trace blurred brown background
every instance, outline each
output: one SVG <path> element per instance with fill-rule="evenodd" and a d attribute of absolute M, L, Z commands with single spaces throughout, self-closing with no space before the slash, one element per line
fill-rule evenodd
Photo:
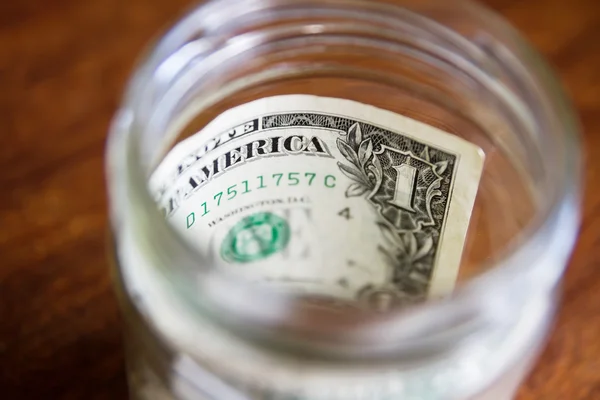
<path fill-rule="evenodd" d="M 191 0 L 0 0 L 0 371 L 0 399 L 126 399 L 126 389 L 118 314 L 105 261 L 106 211 L 103 170 L 103 149 L 107 129 L 134 61 L 146 43 L 192 4 Z M 521 390 L 517 400 L 543 399 L 586 400 L 600 399 L 600 252 L 594 250 L 600 242 L 600 157 L 593 152 L 600 149 L 600 3 L 596 0 L 487 0 L 487 4 L 507 18 L 551 61 L 571 96 L 583 122 L 585 146 L 589 154 L 586 171 L 587 189 L 581 238 L 565 280 L 563 301 L 556 329 L 538 365 Z"/>

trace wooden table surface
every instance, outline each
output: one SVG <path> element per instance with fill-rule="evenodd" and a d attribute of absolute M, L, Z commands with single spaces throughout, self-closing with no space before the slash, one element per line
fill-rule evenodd
<path fill-rule="evenodd" d="M 134 61 L 149 39 L 190 5 L 190 0 L 1 0 L 0 7 L 0 399 L 126 399 L 126 388 L 118 312 L 111 288 L 105 256 L 105 239 L 107 227 L 103 163 L 104 141 L 109 124 Z M 512 22 L 553 64 L 579 112 L 582 121 L 587 159 L 586 188 L 581 236 L 565 279 L 564 296 L 558 321 L 545 353 L 519 393 L 518 399 L 600 400 L 600 255 L 595 246 L 600 245 L 600 157 L 592 152 L 600 147 L 600 2 L 596 0 L 491 0 L 486 2 Z"/>

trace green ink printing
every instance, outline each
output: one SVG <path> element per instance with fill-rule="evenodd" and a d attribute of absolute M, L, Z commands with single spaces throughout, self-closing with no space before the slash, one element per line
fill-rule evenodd
<path fill-rule="evenodd" d="M 274 214 L 266 212 L 260 212 L 246 217 L 233 226 L 223 241 L 221 247 L 221 256 L 225 261 L 233 263 L 247 263 L 264 259 L 285 249 L 289 242 L 290 236 L 290 228 L 288 222 L 284 219 Z"/>

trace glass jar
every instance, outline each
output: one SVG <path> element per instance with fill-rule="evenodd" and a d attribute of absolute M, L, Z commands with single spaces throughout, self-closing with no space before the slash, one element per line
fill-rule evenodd
<path fill-rule="evenodd" d="M 162 38 L 136 69 L 110 134 L 107 163 L 114 250 L 115 280 L 124 315 L 132 399 L 402 399 L 407 400 L 510 399 L 539 352 L 551 324 L 559 282 L 577 235 L 580 182 L 579 147 L 573 113 L 545 63 L 505 22 L 477 4 L 461 1 L 357 0 L 219 0 L 199 5 Z"/>

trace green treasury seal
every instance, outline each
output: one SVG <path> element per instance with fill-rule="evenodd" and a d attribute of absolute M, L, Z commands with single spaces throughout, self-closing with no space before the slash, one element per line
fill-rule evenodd
<path fill-rule="evenodd" d="M 221 246 L 221 255 L 223 259 L 229 262 L 236 262 L 245 263 L 263 259 L 282 250 L 287 246 L 290 236 L 290 230 L 289 225 L 286 220 L 274 214 L 265 212 L 260 212 L 244 218 L 231 229 L 226 236 Z"/>

